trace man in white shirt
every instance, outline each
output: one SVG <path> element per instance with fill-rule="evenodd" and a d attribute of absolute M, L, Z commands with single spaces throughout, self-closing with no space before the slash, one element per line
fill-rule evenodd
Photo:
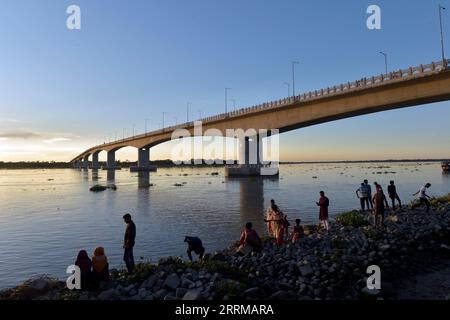
<path fill-rule="evenodd" d="M 420 206 L 421 205 L 425 204 L 427 208 L 425 212 L 429 213 L 430 207 L 430 203 L 428 199 L 431 197 L 426 194 L 427 189 L 432 185 L 429 183 L 428 183 L 421 187 L 419 191 L 414 194 L 413 196 L 419 195 L 420 202 Z"/>

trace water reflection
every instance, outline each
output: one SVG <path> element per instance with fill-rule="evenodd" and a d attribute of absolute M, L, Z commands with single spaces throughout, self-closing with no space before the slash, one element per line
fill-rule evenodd
<path fill-rule="evenodd" d="M 107 170 L 107 182 L 110 183 L 114 183 L 115 179 L 115 170 Z"/>
<path fill-rule="evenodd" d="M 149 188 L 150 186 L 150 172 L 138 172 L 138 188 Z"/>
<path fill-rule="evenodd" d="M 252 222 L 255 229 L 259 231 L 264 230 L 264 185 L 264 178 L 260 177 L 254 178 L 245 178 L 239 179 L 240 195 L 240 209 L 241 219 L 244 225 L 247 222 Z"/>
<path fill-rule="evenodd" d="M 92 181 L 96 181 L 95 182 L 99 180 L 99 174 L 98 169 L 93 169 L 92 172 Z"/>

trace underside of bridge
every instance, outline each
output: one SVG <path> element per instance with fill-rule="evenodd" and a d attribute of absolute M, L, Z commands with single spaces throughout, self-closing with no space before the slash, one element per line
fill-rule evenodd
<path fill-rule="evenodd" d="M 281 133 L 317 124 L 378 112 L 450 100 L 450 71 L 447 67 L 447 63 L 434 63 L 429 65 L 412 68 L 376 77 L 362 79 L 355 82 L 333 87 L 283 100 L 204 119 L 200 122 L 193 122 L 140 135 L 91 148 L 72 160 L 76 167 L 87 167 L 89 155 L 93 154 L 92 167 L 98 167 L 98 152 L 107 151 L 107 169 L 116 169 L 115 152 L 120 148 L 132 146 L 138 148 L 138 168 L 148 168 L 150 148 L 161 143 L 182 137 L 207 136 L 229 136 L 226 131 L 233 130 L 241 133 L 233 136 L 239 138 L 240 152 L 240 167 L 246 166 L 246 169 L 231 169 L 231 172 L 246 174 L 254 174 L 261 166 L 262 145 L 259 138 L 258 133 L 262 131 Z M 257 148 L 256 152 L 250 152 L 251 148 Z M 256 165 L 255 169 L 251 169 L 252 164 Z"/>

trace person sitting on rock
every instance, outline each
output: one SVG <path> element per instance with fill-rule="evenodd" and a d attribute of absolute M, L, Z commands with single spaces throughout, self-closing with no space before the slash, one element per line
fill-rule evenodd
<path fill-rule="evenodd" d="M 94 251 L 94 253 L 92 259 L 92 268 L 93 266 L 92 275 L 93 281 L 97 284 L 101 282 L 108 281 L 110 280 L 109 267 L 108 260 L 105 254 L 104 248 L 102 247 L 97 247 Z"/>
<path fill-rule="evenodd" d="M 193 260 L 192 256 L 192 252 L 196 252 L 194 253 L 199 256 L 198 257 L 199 261 L 202 261 L 205 252 L 205 248 L 203 246 L 202 242 L 199 237 L 194 237 L 186 236 L 184 242 L 186 242 L 188 245 L 187 253 L 190 261 L 192 262 Z"/>
<path fill-rule="evenodd" d="M 78 252 L 77 258 L 75 264 L 77 266 L 80 268 L 81 276 L 81 289 L 83 290 L 87 290 L 90 288 L 92 273 L 92 263 L 85 249 Z"/>
<path fill-rule="evenodd" d="M 243 254 L 246 255 L 252 252 L 253 251 L 258 251 L 262 249 L 262 241 L 256 231 L 252 229 L 252 223 L 249 221 L 246 225 L 244 230 L 241 235 L 240 240 L 240 245 L 237 251 Z"/>
<path fill-rule="evenodd" d="M 304 236 L 304 231 L 302 226 L 300 225 L 301 221 L 300 219 L 296 219 L 295 222 L 296 224 L 293 229 L 292 236 L 292 242 L 293 244 L 297 243 L 297 242 L 300 238 Z"/>

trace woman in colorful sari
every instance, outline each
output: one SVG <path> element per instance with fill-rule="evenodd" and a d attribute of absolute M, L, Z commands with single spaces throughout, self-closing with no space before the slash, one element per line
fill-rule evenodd
<path fill-rule="evenodd" d="M 84 290 L 88 290 L 90 287 L 91 277 L 91 273 L 92 265 L 91 260 L 85 250 L 81 250 L 78 254 L 75 264 L 75 265 L 79 267 L 81 272 L 81 289 Z"/>
<path fill-rule="evenodd" d="M 94 252 L 94 254 L 92 258 L 92 262 L 93 270 L 92 269 L 93 280 L 97 283 L 105 281 L 108 281 L 110 278 L 109 271 L 109 267 L 108 260 L 105 254 L 104 249 L 103 247 L 97 247 Z"/>
<path fill-rule="evenodd" d="M 270 237 L 275 237 L 275 224 L 273 220 L 274 215 L 274 211 L 273 208 L 276 207 L 275 202 L 272 198 L 271 203 L 267 209 L 266 216 L 267 230 Z"/>

